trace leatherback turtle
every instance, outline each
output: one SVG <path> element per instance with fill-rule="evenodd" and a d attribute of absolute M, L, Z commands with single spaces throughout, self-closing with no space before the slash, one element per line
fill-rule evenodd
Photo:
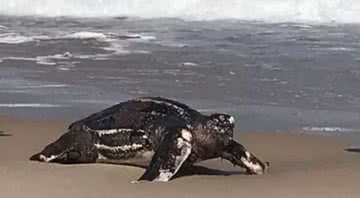
<path fill-rule="evenodd" d="M 269 166 L 268 162 L 264 163 L 249 152 L 240 144 L 233 139 L 233 132 L 235 121 L 231 115 L 217 113 L 210 115 L 204 115 L 182 103 L 161 97 L 142 97 L 123 102 L 71 124 L 68 128 L 69 131 L 54 142 L 46 146 L 41 152 L 34 155 L 29 159 L 46 162 L 55 162 L 67 164 L 77 163 L 116 162 L 122 164 L 136 164 L 142 162 L 147 162 L 147 170 L 138 180 L 161 181 L 169 181 L 182 166 L 188 166 L 201 161 L 220 157 L 229 161 L 235 165 L 245 168 L 248 174 L 263 174 Z"/>

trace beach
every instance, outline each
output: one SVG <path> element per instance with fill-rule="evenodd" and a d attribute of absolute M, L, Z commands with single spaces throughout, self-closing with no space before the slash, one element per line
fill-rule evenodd
<path fill-rule="evenodd" d="M 182 1 L 154 0 L 151 4 L 143 0 L 133 1 L 68 0 L 41 2 L 18 0 L 0 1 L 0 197 L 10 198 L 75 197 L 97 198 L 116 197 L 232 197 L 249 197 L 290 198 L 294 197 L 335 198 L 359 198 L 360 158 L 360 66 L 360 19 L 358 14 L 359 2 L 312 0 L 258 0 L 250 1 L 216 0 Z M 271 165 L 268 173 L 263 175 L 246 175 L 243 170 L 224 160 L 216 159 L 203 162 L 188 170 L 180 170 L 178 175 L 168 183 L 146 182 L 134 183 L 144 172 L 143 168 L 112 164 L 88 164 L 66 165 L 30 161 L 29 157 L 38 152 L 65 132 L 70 123 L 123 101 L 143 96 L 160 96 L 181 102 L 203 114 L 224 113 L 231 115 L 235 118 L 234 138 L 263 161 L 269 161 Z"/>
<path fill-rule="evenodd" d="M 0 138 L 0 160 L 0 188 L 1 196 L 10 198 L 25 197 L 33 198 L 48 197 L 169 197 L 299 197 L 311 197 L 322 198 L 357 197 L 360 192 L 358 185 L 360 161 L 360 153 L 352 153 L 344 151 L 349 145 L 346 140 L 339 138 L 289 133 L 263 132 L 237 132 L 236 138 L 253 153 L 262 159 L 271 163 L 268 175 L 245 175 L 242 170 L 225 161 L 219 159 L 202 162 L 193 170 L 185 171 L 168 183 L 147 182 L 135 184 L 131 183 L 143 173 L 144 169 L 140 168 L 113 164 L 93 164 L 67 165 L 33 162 L 28 159 L 32 154 L 38 151 L 65 132 L 69 121 L 18 119 L 0 116 L 0 130 L 2 134 Z"/>

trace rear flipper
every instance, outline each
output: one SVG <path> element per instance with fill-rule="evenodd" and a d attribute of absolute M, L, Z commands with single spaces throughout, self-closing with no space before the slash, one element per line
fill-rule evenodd
<path fill-rule="evenodd" d="M 34 161 L 49 162 L 47 163 L 53 162 L 67 164 L 85 163 L 85 162 L 78 160 L 81 158 L 81 154 L 80 152 L 73 149 L 74 148 L 69 148 L 57 154 L 53 154 L 47 155 L 42 152 L 35 154 L 29 158 L 31 159 L 30 160 Z M 91 161 L 85 161 L 88 163 Z"/>
<path fill-rule="evenodd" d="M 153 157 L 151 161 L 149 166 L 146 171 L 138 180 L 158 181 L 165 182 L 169 181 L 177 172 L 190 154 L 192 149 L 191 142 L 192 136 L 189 130 L 183 129 L 179 129 L 181 130 L 176 129 L 178 132 L 174 133 L 169 132 L 164 138 L 160 144 Z"/>
<path fill-rule="evenodd" d="M 250 174 L 261 174 L 266 173 L 267 170 L 269 166 L 269 162 L 263 162 L 257 158 L 252 154 L 245 149 L 245 147 L 233 140 L 232 139 L 224 152 L 223 151 L 222 158 L 223 158 L 228 160 L 235 165 L 245 168 L 247 173 Z"/>
<path fill-rule="evenodd" d="M 81 131 L 71 131 L 64 134 L 58 139 L 54 142 L 46 146 L 41 152 L 37 153 L 30 157 L 30 160 L 36 161 L 47 162 L 54 162 L 66 164 L 81 163 L 95 163 L 98 156 L 97 151 L 93 143 L 92 136 L 90 133 Z"/>

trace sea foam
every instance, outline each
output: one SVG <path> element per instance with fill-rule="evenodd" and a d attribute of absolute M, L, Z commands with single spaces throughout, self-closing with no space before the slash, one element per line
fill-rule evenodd
<path fill-rule="evenodd" d="M 4 43 L 5 44 L 17 44 L 22 43 L 35 41 L 34 40 L 33 38 L 20 35 L 13 33 L 3 33 L 5 34 L 0 34 L 0 44 Z"/>
<path fill-rule="evenodd" d="M 10 103 L 8 104 L 0 104 L 0 107 L 5 108 L 50 108 L 65 107 L 64 105 L 48 104 L 32 103 Z"/>

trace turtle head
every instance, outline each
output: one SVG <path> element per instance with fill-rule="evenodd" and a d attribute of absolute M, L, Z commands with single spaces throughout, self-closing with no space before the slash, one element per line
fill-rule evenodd
<path fill-rule="evenodd" d="M 86 163 L 95 162 L 97 157 L 97 153 L 95 148 L 92 143 L 93 139 L 92 135 L 88 132 L 76 131 L 71 131 L 64 134 L 58 139 L 54 142 L 48 145 L 39 153 L 34 154 L 30 159 L 34 161 L 51 162 L 55 162 L 67 164 L 74 163 Z"/>
<path fill-rule="evenodd" d="M 215 113 L 215 114 L 210 115 L 207 120 L 205 126 L 208 129 L 213 133 L 214 133 L 218 134 L 222 136 L 233 137 L 233 132 L 235 124 L 235 120 L 233 116 L 226 114 L 219 113 Z"/>

